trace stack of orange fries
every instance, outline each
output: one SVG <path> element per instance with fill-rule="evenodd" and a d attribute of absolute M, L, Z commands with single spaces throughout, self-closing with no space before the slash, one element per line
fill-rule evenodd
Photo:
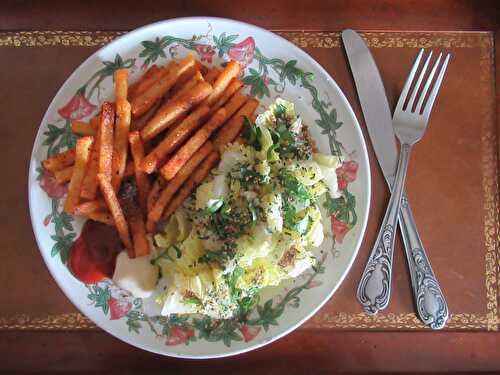
<path fill-rule="evenodd" d="M 173 61 L 164 66 L 152 65 L 138 81 L 129 86 L 127 69 L 116 70 L 114 74 L 115 88 L 115 102 L 104 102 L 98 114 L 88 122 L 76 121 L 72 123 L 72 131 L 80 136 L 75 148 L 53 156 L 42 162 L 44 168 L 54 173 L 57 182 L 61 184 L 68 183 L 68 193 L 64 205 L 65 212 L 115 226 L 123 244 L 131 257 L 147 255 L 150 251 L 146 237 L 147 233 L 153 233 L 159 221 L 172 215 L 209 174 L 219 160 L 221 150 L 227 144 L 238 140 L 243 127 L 245 117 L 253 118 L 259 101 L 242 93 L 243 83 L 239 78 L 241 71 L 240 64 L 230 60 L 223 70 L 206 67 L 189 55 L 178 63 Z M 124 179 L 134 179 L 138 195 L 136 209 L 124 209 L 120 204 L 119 193 Z"/>

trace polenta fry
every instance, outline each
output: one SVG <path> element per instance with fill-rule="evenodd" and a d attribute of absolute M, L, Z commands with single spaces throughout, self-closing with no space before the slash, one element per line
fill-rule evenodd
<path fill-rule="evenodd" d="M 127 100 L 128 90 L 128 69 L 122 69 L 118 69 L 114 71 L 115 93 L 116 102 Z"/>
<path fill-rule="evenodd" d="M 221 126 L 226 117 L 226 112 L 224 108 L 221 108 L 211 117 L 209 121 L 192 136 L 173 156 L 161 169 L 161 174 L 167 181 L 171 180 L 193 155 L 205 142 L 209 138 L 211 134 Z"/>
<path fill-rule="evenodd" d="M 75 164 L 73 173 L 69 184 L 67 197 L 64 204 L 64 210 L 69 213 L 72 212 L 74 207 L 79 203 L 81 187 L 89 159 L 90 149 L 93 142 L 93 136 L 86 136 L 77 140 L 75 151 Z"/>
<path fill-rule="evenodd" d="M 92 122 L 88 123 L 81 121 L 73 121 L 71 124 L 71 128 L 73 133 L 81 135 L 88 135 L 95 136 L 96 132 L 96 128 L 94 127 Z"/>
<path fill-rule="evenodd" d="M 231 142 L 236 139 L 240 132 L 243 127 L 244 119 L 246 117 L 250 117 L 254 112 L 259 104 L 257 100 L 250 98 L 245 104 L 229 121 L 227 121 L 217 134 L 214 140 L 214 144 L 216 149 L 220 150 L 226 144 Z"/>
<path fill-rule="evenodd" d="M 153 208 L 155 204 L 158 199 L 162 189 L 164 188 L 165 184 L 165 180 L 160 176 L 158 176 L 154 182 L 152 186 L 148 195 L 147 202 L 147 212 L 149 213 Z"/>
<path fill-rule="evenodd" d="M 167 218 L 173 214 L 183 203 L 192 192 L 208 175 L 212 169 L 216 164 L 219 158 L 219 153 L 216 151 L 212 151 L 204 161 L 200 165 L 200 167 L 189 179 L 178 192 L 171 202 L 167 208 L 163 217 Z"/>
<path fill-rule="evenodd" d="M 209 69 L 207 73 L 204 76 L 205 81 L 211 84 L 214 83 L 218 76 L 220 75 L 221 71 L 221 70 L 216 67 L 212 67 L 214 68 Z"/>
<path fill-rule="evenodd" d="M 131 131 L 139 130 L 139 131 L 143 129 L 144 127 L 155 114 L 160 107 L 164 104 L 163 100 L 159 100 L 145 113 L 139 117 L 137 118 L 132 118 L 130 128 Z"/>
<path fill-rule="evenodd" d="M 54 175 L 57 183 L 61 185 L 66 183 L 70 181 L 73 173 L 74 167 L 75 166 L 71 166 L 64 169 L 55 172 Z"/>
<path fill-rule="evenodd" d="M 225 105 L 224 107 L 226 111 L 226 115 L 228 119 L 232 117 L 246 102 L 248 99 L 248 97 L 238 92 L 237 93 L 233 95 L 230 99 Z"/>
<path fill-rule="evenodd" d="M 55 172 L 61 170 L 74 164 L 75 160 L 75 149 L 73 148 L 61 153 L 52 156 L 42 162 L 42 164 L 45 169 L 54 173 Z"/>
<path fill-rule="evenodd" d="M 109 211 L 95 211 L 87 214 L 86 217 L 92 220 L 113 226 L 115 223 L 113 218 Z"/>
<path fill-rule="evenodd" d="M 243 83 L 240 79 L 236 78 L 234 78 L 224 91 L 217 101 L 211 106 L 211 110 L 210 114 L 214 113 L 220 108 L 237 92 L 238 92 L 243 85 Z"/>
<path fill-rule="evenodd" d="M 135 173 L 137 187 L 139 194 L 139 200 L 143 213 L 146 214 L 147 210 L 147 200 L 149 192 L 150 186 L 148 178 L 146 174 L 140 168 L 140 164 L 144 156 L 144 150 L 142 142 L 140 137 L 139 132 L 135 131 L 136 132 L 132 132 L 128 135 L 132 156 L 134 161 Z"/>
<path fill-rule="evenodd" d="M 127 100 L 121 99 L 116 102 L 117 116 L 115 125 L 114 140 L 114 145 L 112 163 L 112 174 L 111 183 L 116 192 L 118 192 L 124 175 L 127 159 L 128 143 L 128 139 L 127 139 L 130 127 L 131 115 L 131 108 L 130 104 Z"/>
<path fill-rule="evenodd" d="M 151 153 L 146 156 L 141 164 L 141 169 L 145 172 L 149 174 L 155 171 L 159 167 L 159 163 L 169 154 L 175 150 L 175 148 L 182 144 L 191 133 L 197 129 L 209 112 L 209 106 L 201 106 L 196 109 L 177 126 L 175 128 L 172 132 L 168 134 L 164 139 Z"/>
<path fill-rule="evenodd" d="M 74 207 L 73 212 L 76 215 L 88 216 L 89 213 L 97 211 L 102 211 L 103 209 L 107 209 L 106 203 L 101 199 L 98 200 L 88 201 L 77 205 Z"/>
<path fill-rule="evenodd" d="M 172 90 L 172 94 L 169 100 L 175 100 L 177 99 L 191 89 L 198 83 L 204 81 L 202 74 L 198 71 L 189 79 L 189 80 L 182 85 L 178 87 L 174 87 Z"/>
<path fill-rule="evenodd" d="M 153 106 L 155 102 L 165 95 L 183 73 L 194 65 L 195 63 L 193 56 L 189 55 L 178 64 L 178 65 L 174 67 L 142 93 L 133 99 L 131 103 L 132 105 L 132 112 L 135 117 L 138 117 L 144 113 Z"/>
<path fill-rule="evenodd" d="M 222 72 L 217 78 L 213 84 L 213 90 L 209 97 L 205 100 L 204 104 L 211 106 L 219 99 L 232 80 L 238 76 L 241 70 L 239 63 L 231 59 Z"/>
<path fill-rule="evenodd" d="M 135 257 L 144 256 L 149 254 L 149 244 L 146 238 L 146 233 L 144 221 L 143 217 L 139 209 L 132 213 L 134 214 L 126 218 L 128 219 L 132 236 Z"/>
<path fill-rule="evenodd" d="M 209 96 L 212 91 L 212 86 L 205 82 L 199 82 L 197 85 L 175 100 L 169 101 L 161 107 L 155 115 L 141 131 L 141 138 L 146 141 L 151 139 L 170 126 L 182 115 L 188 112 L 189 110 Z"/>
<path fill-rule="evenodd" d="M 99 149 L 99 135 L 96 136 L 92 145 L 88 166 L 82 184 L 80 195 L 83 199 L 92 200 L 96 199 L 98 183 L 97 178 L 98 169 Z"/>
<path fill-rule="evenodd" d="M 154 204 L 153 208 L 148 211 L 148 218 L 146 227 L 149 233 L 153 231 L 156 224 L 161 217 L 166 206 L 170 201 L 176 192 L 193 173 L 198 165 L 214 150 L 214 148 L 211 142 L 207 141 L 192 157 L 181 169 L 176 175 L 173 180 L 169 181 Z"/>
<path fill-rule="evenodd" d="M 102 107 L 101 116 L 98 134 L 99 137 L 98 142 L 99 146 L 98 153 L 99 153 L 98 160 L 98 172 L 106 177 L 111 182 L 112 168 L 113 142 L 113 129 L 115 113 L 112 103 L 105 102 Z"/>
<path fill-rule="evenodd" d="M 110 182 L 105 174 L 98 173 L 97 177 L 101 191 L 103 195 L 106 202 L 108 208 L 112 216 L 116 226 L 119 235 L 122 242 L 128 251 L 129 256 L 133 257 L 133 249 L 130 237 L 129 229 L 122 210 L 119 203 L 116 195 Z"/>

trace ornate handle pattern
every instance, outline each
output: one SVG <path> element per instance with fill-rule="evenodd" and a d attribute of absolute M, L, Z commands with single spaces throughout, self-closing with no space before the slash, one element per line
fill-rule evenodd
<path fill-rule="evenodd" d="M 390 296 L 392 268 L 393 254 L 395 238 L 395 228 L 397 224 L 408 163 L 411 146 L 407 144 L 403 144 L 401 148 L 400 156 L 396 175 L 390 200 L 378 235 L 364 271 L 357 291 L 357 297 L 367 313 L 374 314 L 386 308 L 389 302 Z"/>
<path fill-rule="evenodd" d="M 447 304 L 442 291 L 434 274 L 417 230 L 411 209 L 405 193 L 403 195 L 399 220 L 410 274 L 414 298 L 418 314 L 423 323 L 434 329 L 439 329 L 443 328 L 448 318 L 449 313 Z"/>

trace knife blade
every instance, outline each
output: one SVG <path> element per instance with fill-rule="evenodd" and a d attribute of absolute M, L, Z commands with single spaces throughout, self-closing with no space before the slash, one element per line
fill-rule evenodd
<path fill-rule="evenodd" d="M 342 32 L 342 38 L 349 62 L 368 131 L 379 164 L 390 189 L 392 186 L 398 162 L 398 154 L 391 116 L 383 83 L 371 53 L 361 37 L 354 31 L 349 29 Z M 410 205 L 405 193 L 403 193 L 403 202 L 400 209 L 399 222 L 412 285 L 414 299 L 418 314 L 423 323 L 434 329 L 442 329 L 448 319 L 449 310 L 445 298 L 430 264 L 423 244 L 418 233 Z M 380 298 L 379 289 L 386 289 L 383 284 L 383 277 L 370 278 L 373 285 L 366 289 L 370 297 Z M 366 304 L 360 300 L 366 309 Z M 358 288 L 358 300 L 360 297 Z"/>
<path fill-rule="evenodd" d="M 362 38 L 354 31 L 349 29 L 342 32 L 342 38 L 345 48 L 357 91 L 363 114 L 369 134 L 378 162 L 387 181 L 391 184 L 396 171 L 398 159 L 398 154 L 392 122 L 392 118 L 384 86 L 381 77 L 371 53 Z"/>

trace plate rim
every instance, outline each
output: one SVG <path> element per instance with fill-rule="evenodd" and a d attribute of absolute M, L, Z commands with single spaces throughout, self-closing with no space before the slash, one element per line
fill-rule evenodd
<path fill-rule="evenodd" d="M 283 37 L 270 30 L 245 22 L 228 18 L 196 16 L 197 17 L 181 17 L 157 21 L 134 29 L 118 37 L 95 51 L 76 67 L 60 87 L 49 104 L 40 122 L 33 143 L 28 170 L 28 202 L 31 225 L 39 251 L 49 272 L 65 295 L 80 312 L 105 332 L 126 343 L 140 349 L 157 354 L 176 358 L 195 359 L 206 359 L 230 357 L 249 352 L 267 345 L 291 333 L 307 321 L 321 309 L 332 297 L 345 279 L 358 255 L 366 230 L 371 204 L 371 169 L 366 142 L 357 117 L 352 107 L 344 93 L 338 84 L 323 66 L 305 51 Z M 128 38 L 132 35 L 162 25 L 187 22 L 199 22 L 202 21 L 207 23 L 226 22 L 236 24 L 242 27 L 258 30 L 275 38 L 288 45 L 303 58 L 308 60 L 323 74 L 330 79 L 328 83 L 338 92 L 340 100 L 347 110 L 354 122 L 354 128 L 360 140 L 361 148 L 358 157 L 362 158 L 366 167 L 366 210 L 359 224 L 359 235 L 354 247 L 354 251 L 352 256 L 335 287 L 312 309 L 300 320 L 281 332 L 259 343 L 252 344 L 244 348 L 216 354 L 201 355 L 181 354 L 156 350 L 152 347 L 148 347 L 139 342 L 131 340 L 126 336 L 120 336 L 110 331 L 107 326 L 96 321 L 86 314 L 77 299 L 73 297 L 70 288 L 63 283 L 62 277 L 56 269 L 52 267 L 50 257 L 42 251 L 42 242 L 35 228 L 35 223 L 32 192 L 35 181 L 32 177 L 35 165 L 35 146 L 42 134 L 41 129 L 46 120 L 49 113 L 49 108 L 53 106 L 57 99 L 70 83 L 80 68 L 85 65 L 98 54 Z"/>

